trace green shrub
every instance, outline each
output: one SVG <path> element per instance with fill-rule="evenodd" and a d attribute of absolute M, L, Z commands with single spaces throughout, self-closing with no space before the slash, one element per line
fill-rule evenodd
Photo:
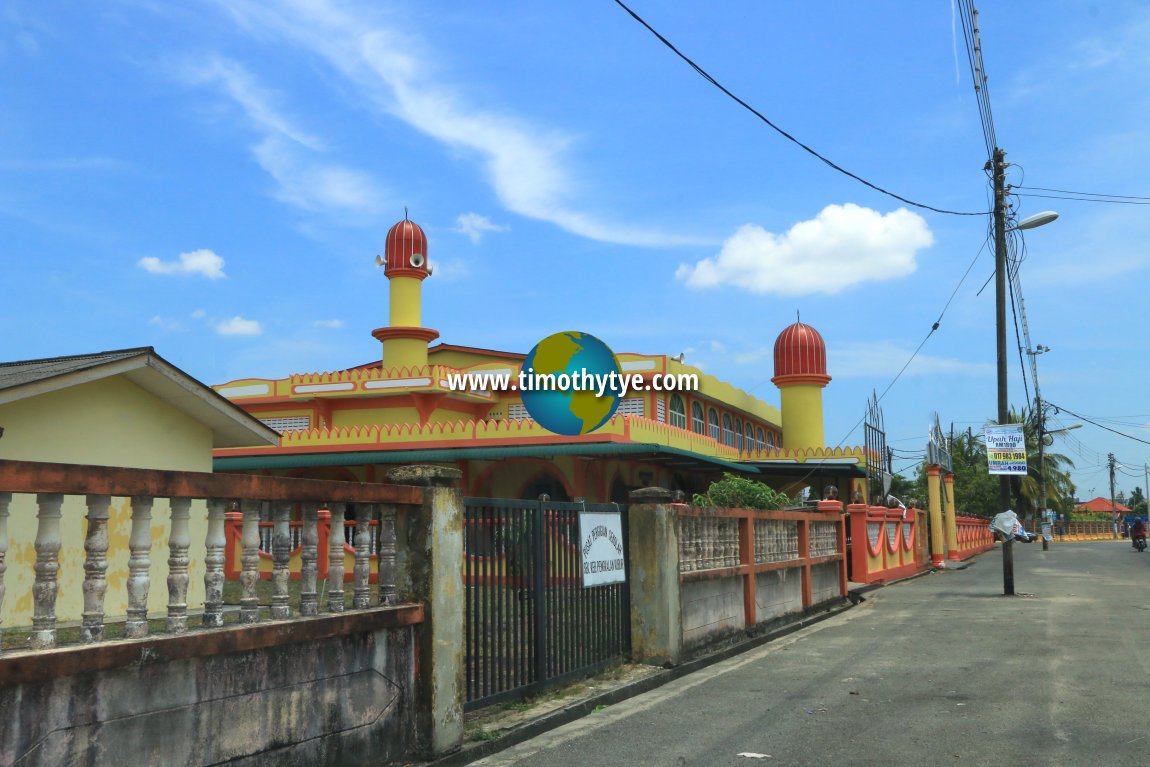
<path fill-rule="evenodd" d="M 695 494 L 692 499 L 692 505 L 699 507 L 715 508 L 782 509 L 792 500 L 787 495 L 770 487 L 763 483 L 725 473 L 723 478 L 712 483 L 705 494 Z"/>

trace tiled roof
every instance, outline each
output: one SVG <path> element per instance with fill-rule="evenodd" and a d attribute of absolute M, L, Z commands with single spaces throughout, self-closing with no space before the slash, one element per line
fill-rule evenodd
<path fill-rule="evenodd" d="M 113 376 L 120 376 L 213 430 L 213 447 L 238 447 L 278 443 L 279 434 L 210 388 L 160 357 L 151 346 L 95 353 L 0 363 L 0 404 L 5 404 Z"/>
<path fill-rule="evenodd" d="M 1087 502 L 1081 504 L 1075 507 L 1074 511 L 1101 512 L 1110 512 L 1115 510 L 1121 513 L 1131 512 L 1130 508 L 1120 503 L 1115 502 L 1113 506 L 1108 498 L 1098 497 Z"/>
<path fill-rule="evenodd" d="M 145 354 L 155 354 L 153 347 L 140 347 L 136 348 L 88 354 L 9 362 L 0 362 L 0 390 L 6 389 L 55 377 Z"/>

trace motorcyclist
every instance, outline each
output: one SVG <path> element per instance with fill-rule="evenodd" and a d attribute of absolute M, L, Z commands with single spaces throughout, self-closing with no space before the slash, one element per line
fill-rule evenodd
<path fill-rule="evenodd" d="M 1140 518 L 1137 518 L 1130 530 L 1130 535 L 1133 547 L 1138 548 L 1138 540 L 1141 539 L 1145 542 L 1147 531 L 1146 522 Z"/>

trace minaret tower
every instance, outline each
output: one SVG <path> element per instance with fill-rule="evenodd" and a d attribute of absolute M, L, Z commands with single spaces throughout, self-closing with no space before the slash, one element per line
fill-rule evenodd
<path fill-rule="evenodd" d="M 816 329 L 798 321 L 782 331 L 774 345 L 774 376 L 771 381 L 780 389 L 784 449 L 821 448 L 825 446 L 822 398 L 822 390 L 831 379 L 826 370 L 826 353 L 824 340 Z"/>
<path fill-rule="evenodd" d="M 376 257 L 376 264 L 384 267 L 389 283 L 389 326 L 372 331 L 372 335 L 383 344 L 383 369 L 422 368 L 428 364 L 428 343 L 439 336 L 439 332 L 421 326 L 421 283 L 433 272 L 427 257 L 427 238 L 421 227 L 407 218 L 405 210 L 405 219 L 395 224 L 387 234 L 384 254 Z"/>

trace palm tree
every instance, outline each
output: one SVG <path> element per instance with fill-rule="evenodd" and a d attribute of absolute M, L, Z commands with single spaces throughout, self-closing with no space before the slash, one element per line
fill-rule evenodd
<path fill-rule="evenodd" d="M 1042 466 L 1039 461 L 1039 446 L 1038 442 L 1039 428 L 1038 413 L 1029 408 L 1023 408 L 1020 414 L 1011 410 L 1011 421 L 1023 424 L 1029 473 L 1024 477 L 1015 477 L 1011 484 L 1016 507 L 1021 516 L 1036 515 L 1047 506 L 1063 512 L 1068 511 L 1067 504 L 1074 497 L 1076 489 L 1069 473 L 1074 465 L 1072 459 L 1050 449 L 1051 437 L 1045 434 L 1046 443 L 1042 452 Z M 1045 476 L 1046 499 L 1041 498 L 1040 487 L 1043 472 Z"/>

